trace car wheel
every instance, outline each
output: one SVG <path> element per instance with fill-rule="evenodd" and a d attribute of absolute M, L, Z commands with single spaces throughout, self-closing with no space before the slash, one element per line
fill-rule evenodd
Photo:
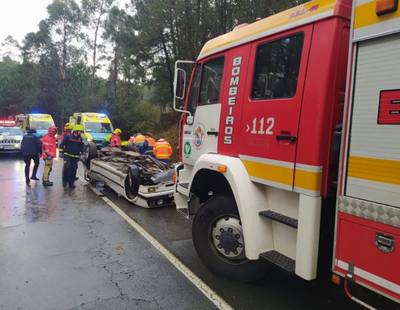
<path fill-rule="evenodd" d="M 245 246 L 241 222 L 235 200 L 232 196 L 216 196 L 205 203 L 195 216 L 192 228 L 192 235 L 195 248 L 199 256 L 209 270 L 218 275 L 238 281 L 243 282 L 252 282 L 262 277 L 265 273 L 268 266 L 266 262 L 262 260 L 250 260 L 245 257 Z"/>
<path fill-rule="evenodd" d="M 90 168 L 90 163 L 92 159 L 97 158 L 98 158 L 98 154 L 97 147 L 93 142 L 90 142 L 85 148 L 82 157 L 82 161 L 89 170 Z"/>
<path fill-rule="evenodd" d="M 140 173 L 138 167 L 135 165 L 130 165 L 128 169 L 128 175 L 126 179 L 125 185 L 125 189 L 127 196 L 131 199 L 135 198 L 137 196 L 140 184 Z"/>

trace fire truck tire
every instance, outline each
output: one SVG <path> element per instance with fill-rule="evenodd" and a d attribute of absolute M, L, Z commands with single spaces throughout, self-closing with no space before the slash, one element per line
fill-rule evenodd
<path fill-rule="evenodd" d="M 266 262 L 262 260 L 250 260 L 245 257 L 245 246 L 243 240 L 243 233 L 239 215 L 235 200 L 232 196 L 216 196 L 205 203 L 195 216 L 192 228 L 192 237 L 195 248 L 199 256 L 208 269 L 217 275 L 232 279 L 236 281 L 245 282 L 252 282 L 262 277 L 266 273 L 268 266 Z"/>
<path fill-rule="evenodd" d="M 86 165 L 87 169 L 90 169 L 90 164 L 91 160 L 98 157 L 98 155 L 97 146 L 93 143 L 91 142 L 86 146 L 82 156 L 82 162 Z"/>
<path fill-rule="evenodd" d="M 126 189 L 126 192 L 129 198 L 133 199 L 136 195 L 137 196 L 140 184 L 140 173 L 138 167 L 135 165 L 130 165 L 128 169 L 128 175 L 127 179 L 128 185 Z"/>

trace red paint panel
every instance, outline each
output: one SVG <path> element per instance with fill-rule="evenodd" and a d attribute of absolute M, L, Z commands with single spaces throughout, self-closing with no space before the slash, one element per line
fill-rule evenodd
<path fill-rule="evenodd" d="M 378 119 L 378 124 L 400 124 L 400 90 L 388 90 L 384 91 L 381 91 L 380 96 L 380 101 Z"/>
<path fill-rule="evenodd" d="M 248 77 L 248 82 L 246 86 L 246 97 L 244 97 L 244 105 L 242 117 L 240 137 L 240 154 L 294 163 L 297 144 L 298 129 L 304 85 L 306 75 L 312 31 L 313 26 L 309 25 L 277 35 L 269 37 L 253 43 L 251 52 L 252 56 L 250 60 L 251 72 Z M 253 86 L 255 57 L 259 46 L 263 44 L 268 44 L 284 38 L 294 36 L 299 34 L 303 34 L 304 38 L 297 84 L 296 93 L 292 98 L 261 99 L 257 100 L 251 98 Z M 280 139 L 282 137 L 287 138 L 294 137 L 292 141 Z"/>
<path fill-rule="evenodd" d="M 219 127 L 218 146 L 218 154 L 233 156 L 237 156 L 239 147 L 239 139 L 242 111 L 244 98 L 246 97 L 245 88 L 250 68 L 250 75 L 252 70 L 252 65 L 249 69 L 249 58 L 251 58 L 250 52 L 251 44 L 247 44 L 230 50 L 226 55 L 224 74 L 221 97 L 222 97 L 221 115 Z"/>
<path fill-rule="evenodd" d="M 336 243 L 336 259 L 340 260 L 346 263 L 353 262 L 354 266 L 393 283 L 400 285 L 400 270 L 399 266 L 400 258 L 400 229 L 380 223 L 364 219 L 340 212 L 338 214 L 338 225 Z M 388 253 L 384 253 L 375 246 L 376 233 L 382 233 L 394 237 L 395 243 L 393 252 Z M 373 279 L 368 279 L 357 276 L 355 280 L 400 300 L 400 295 L 374 282 Z M 335 266 L 335 270 L 343 274 L 348 272 Z"/>
<path fill-rule="evenodd" d="M 299 137 L 296 158 L 296 163 L 318 166 L 322 166 L 321 196 L 325 197 L 334 194 L 330 192 L 332 182 L 337 180 L 338 159 L 333 157 L 331 150 L 332 139 L 336 124 L 342 123 L 343 113 L 343 105 L 345 98 L 345 93 L 347 62 L 343 60 L 348 58 L 349 31 L 349 21 L 337 18 L 333 18 L 316 24 L 313 31 L 313 38 L 310 51 L 309 64 L 307 71 L 301 115 L 299 126 Z"/>

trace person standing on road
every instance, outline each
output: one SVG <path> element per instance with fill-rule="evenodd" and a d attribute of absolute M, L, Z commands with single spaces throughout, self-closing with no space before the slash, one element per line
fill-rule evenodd
<path fill-rule="evenodd" d="M 60 145 L 62 141 L 66 136 L 71 134 L 73 127 L 74 126 L 70 123 L 66 123 L 64 127 L 64 130 L 60 136 L 59 141 L 60 139 Z"/>
<path fill-rule="evenodd" d="M 35 180 L 39 180 L 36 175 L 39 165 L 39 156 L 42 152 L 42 144 L 38 135 L 37 136 L 36 127 L 32 126 L 24 136 L 21 143 L 22 151 L 24 157 L 25 167 L 25 172 L 26 182 L 29 186 L 30 182 L 30 179 Z M 35 161 L 34 162 L 34 166 L 32 174 L 29 180 L 29 176 L 31 160 Z"/>
<path fill-rule="evenodd" d="M 157 160 L 164 162 L 168 164 L 169 162 L 169 157 L 170 157 L 172 153 L 172 149 L 170 143 L 166 141 L 167 140 L 161 138 L 156 142 L 154 147 L 153 152 Z"/>
<path fill-rule="evenodd" d="M 64 138 L 60 145 L 59 152 L 59 157 L 64 159 L 63 174 L 62 172 L 63 187 L 66 187 L 68 183 L 70 188 L 74 188 L 76 187 L 74 184 L 76 178 L 76 174 L 78 166 L 78 162 L 83 150 L 84 144 L 81 135 L 83 131 L 83 126 L 79 124 L 73 127 L 73 133 L 64 137 Z"/>
<path fill-rule="evenodd" d="M 45 162 L 45 166 L 43 174 L 42 184 L 45 186 L 52 186 L 54 182 L 50 182 L 49 177 L 50 173 L 52 169 L 53 162 L 53 158 L 56 157 L 57 147 L 57 142 L 55 136 L 57 133 L 57 129 L 55 126 L 51 126 L 50 128 L 49 126 L 48 132 L 42 139 L 42 157 Z"/>

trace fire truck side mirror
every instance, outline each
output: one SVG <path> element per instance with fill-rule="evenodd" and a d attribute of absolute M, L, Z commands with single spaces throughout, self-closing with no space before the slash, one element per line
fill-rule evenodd
<path fill-rule="evenodd" d="M 185 95 L 186 76 L 186 72 L 182 69 L 178 68 L 176 72 L 175 89 L 175 95 L 177 99 L 184 99 Z"/>

